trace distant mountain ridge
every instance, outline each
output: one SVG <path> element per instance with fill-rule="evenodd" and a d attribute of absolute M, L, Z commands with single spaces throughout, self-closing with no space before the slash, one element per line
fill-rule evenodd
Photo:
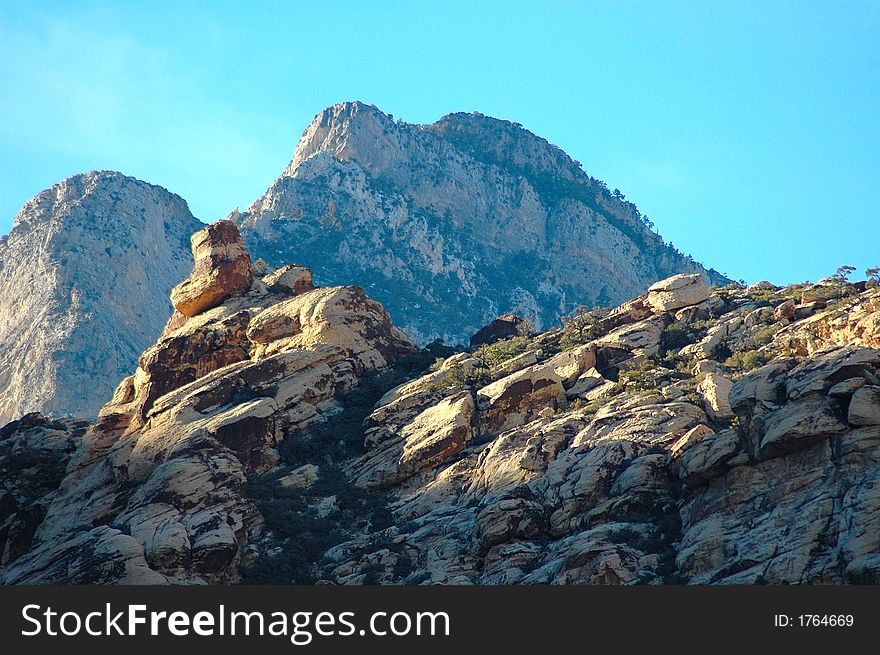
<path fill-rule="evenodd" d="M 612 305 L 642 292 L 656 280 L 681 272 L 699 272 L 715 284 L 728 281 L 666 245 L 645 223 L 635 206 L 582 171 L 562 150 L 513 123 L 476 114 L 451 114 L 430 125 L 409 125 L 358 101 L 325 108 L 308 126 L 281 176 L 245 213 L 231 213 L 254 256 L 277 266 L 293 260 L 312 269 L 319 285 L 358 284 L 387 307 L 396 323 L 421 345 L 438 338 L 459 344 L 500 314 L 513 312 L 531 320 L 535 329 L 547 328 L 578 305 Z M 190 235 L 203 226 L 180 197 L 158 187 L 115 172 L 92 172 L 72 177 L 35 196 L 18 213 L 11 232 L 0 243 L 0 425 L 33 410 L 53 416 L 94 417 L 143 350 L 158 337 L 171 312 L 167 293 L 189 273 Z"/>
<path fill-rule="evenodd" d="M 16 217 L 11 231 L 0 243 L 0 425 L 34 410 L 60 416 L 92 417 L 111 396 L 118 382 L 129 373 L 141 352 L 157 338 L 169 316 L 168 290 L 188 273 L 191 266 L 189 236 L 203 225 L 192 216 L 184 200 L 164 189 L 117 173 L 104 171 L 76 175 L 37 195 L 25 204 Z"/>
<path fill-rule="evenodd" d="M 397 323 L 421 344 L 437 338 L 460 343 L 500 313 L 514 312 L 531 319 L 537 328 L 554 325 L 560 316 L 580 305 L 613 305 L 644 291 L 654 281 L 681 272 L 701 272 L 713 283 L 724 284 L 730 280 L 674 250 L 650 229 L 636 207 L 589 175 L 562 150 L 513 123 L 477 114 L 451 114 L 430 125 L 414 125 L 395 120 L 374 107 L 356 101 L 334 105 L 318 114 L 302 136 L 289 165 L 264 196 L 243 212 L 229 215 L 238 223 L 251 250 L 275 266 L 291 260 L 312 268 L 319 284 L 359 283 L 387 307 Z"/>

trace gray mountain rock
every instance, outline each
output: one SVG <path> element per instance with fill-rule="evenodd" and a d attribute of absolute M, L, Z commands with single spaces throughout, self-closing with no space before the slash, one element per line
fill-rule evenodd
<path fill-rule="evenodd" d="M 278 180 L 245 213 L 232 212 L 253 254 L 275 265 L 294 261 L 312 269 L 318 284 L 359 284 L 388 308 L 396 323 L 421 344 L 437 338 L 464 343 L 471 334 L 502 313 L 513 312 L 531 320 L 537 330 L 554 325 L 562 315 L 580 305 L 613 305 L 645 291 L 653 282 L 677 273 L 702 273 L 714 284 L 728 281 L 679 253 L 650 229 L 634 205 L 589 175 L 560 149 L 513 123 L 477 114 L 451 114 L 428 126 L 399 122 L 374 107 L 355 102 L 334 105 L 320 113 L 302 135 L 291 162 Z"/>
<path fill-rule="evenodd" d="M 135 367 L 138 355 L 157 338 L 172 311 L 167 296 L 172 287 L 187 276 L 192 266 L 189 237 L 203 225 L 192 216 L 184 200 L 164 189 L 114 172 L 93 172 L 69 178 L 29 200 L 16 217 L 10 234 L 0 241 L 0 425 L 34 410 L 57 416 L 96 417 L 98 409 L 112 397 L 115 386 Z"/>

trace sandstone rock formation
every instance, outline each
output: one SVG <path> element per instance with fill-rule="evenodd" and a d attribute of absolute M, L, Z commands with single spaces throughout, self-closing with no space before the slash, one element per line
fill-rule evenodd
<path fill-rule="evenodd" d="M 113 172 L 92 172 L 65 180 L 27 202 L 16 217 L 10 234 L 0 239 L 0 425 L 34 410 L 57 416 L 95 417 L 121 378 L 133 367 L 139 354 L 158 337 L 169 314 L 168 292 L 190 269 L 189 236 L 203 225 L 191 215 L 184 200 L 164 189 Z"/>
<path fill-rule="evenodd" d="M 262 522 L 258 510 L 246 493 L 247 476 L 270 470 L 278 460 L 277 446 L 286 439 L 296 439 L 308 426 L 336 407 L 336 395 L 354 386 L 367 371 L 386 368 L 396 359 L 416 350 L 404 335 L 392 326 L 385 310 L 356 287 L 321 288 L 292 295 L 291 287 L 274 277 L 252 280 L 247 287 L 223 288 L 223 304 L 173 317 L 158 342 L 143 354 L 136 373 L 123 381 L 97 420 L 77 442 L 72 457 L 65 441 L 67 464 L 63 481 L 55 480 L 49 497 L 39 499 L 46 519 L 38 521 L 17 542 L 1 577 L 5 583 L 97 582 L 144 583 L 237 580 L 246 545 L 258 536 Z M 192 238 L 196 266 L 191 277 L 178 288 L 201 290 L 186 297 L 217 297 L 216 293 L 204 291 L 226 275 L 224 268 L 242 260 L 242 242 L 234 224 L 211 224 Z M 10 426 L 12 439 L 29 439 L 30 423 Z"/>
<path fill-rule="evenodd" d="M 639 294 L 614 309 L 587 311 L 559 327 L 535 334 L 516 328 L 504 339 L 495 325 L 463 353 L 416 347 L 379 303 L 358 286 L 316 286 L 309 268 L 291 263 L 267 272 L 251 261 L 235 221 L 219 221 L 192 235 L 192 255 L 163 308 L 167 324 L 142 353 L 91 424 L 29 414 L 0 430 L 0 583 L 169 583 L 294 582 L 420 584 L 880 583 L 880 289 L 857 284 L 712 286 L 702 270 L 654 282 L 646 255 L 632 253 L 638 273 L 621 279 Z M 551 227 L 562 206 L 597 223 L 597 234 L 607 236 L 624 204 L 567 199 L 538 211 L 541 171 L 569 171 L 571 185 L 592 183 L 566 167 L 563 155 L 517 128 L 480 117 L 455 116 L 420 130 L 391 122 L 372 109 L 358 105 L 335 108 L 307 131 L 287 173 L 254 212 L 236 219 L 262 248 L 277 228 L 307 244 L 316 199 L 336 202 L 319 223 L 343 262 L 358 234 L 377 234 L 373 255 L 396 241 L 361 210 L 367 198 L 374 213 L 410 239 L 430 198 L 447 197 L 486 220 L 487 206 L 439 186 L 469 184 L 510 212 L 504 230 L 524 228 L 543 210 Z M 161 190 L 112 174 L 91 174 L 60 186 L 28 204 L 1 254 L 35 252 L 54 216 L 84 232 L 119 215 L 134 235 L 159 246 L 189 222 Z M 433 163 L 440 181 L 415 187 L 409 151 Z M 480 155 L 465 146 L 489 129 L 501 150 Z M 423 296 L 459 309 L 461 298 L 434 296 L 439 286 L 425 285 Z M 140 306 L 120 302 L 114 311 L 132 320 Z M 13 287 L 9 306 L 31 308 Z M 17 259 L 8 279 L 25 279 Z M 462 284 L 474 280 L 459 258 Z M 391 256 L 387 274 L 401 271 Z M 333 233 L 344 217 L 355 222 Z M 131 294 L 136 304 L 153 293 Z M 95 275 L 89 290 L 107 281 Z"/>
<path fill-rule="evenodd" d="M 192 235 L 192 250 L 195 261 L 195 266 L 190 276 L 171 290 L 171 301 L 177 311 L 188 318 L 220 304 L 229 297 L 240 294 L 250 286 L 252 275 L 250 257 L 243 245 L 237 229 L 234 224 L 227 221 L 220 221 Z"/>
<path fill-rule="evenodd" d="M 695 305 L 708 299 L 711 293 L 708 286 L 699 274 L 689 275 L 681 274 L 660 281 L 649 287 L 647 301 L 656 311 L 670 311 L 680 309 L 684 307 Z"/>
<path fill-rule="evenodd" d="M 558 334 L 541 334 L 521 367 L 489 385 L 491 393 L 472 387 L 477 398 L 493 398 L 518 385 L 524 390 L 517 398 L 534 412 L 523 419 L 516 403 L 505 408 L 513 423 L 500 426 L 490 403 L 479 403 L 472 443 L 431 474 L 405 479 L 387 477 L 396 525 L 329 549 L 321 561 L 326 579 L 350 585 L 365 581 L 453 583 L 831 583 L 880 581 L 880 515 L 876 482 L 879 441 L 876 386 L 880 350 L 856 346 L 840 347 L 846 336 L 828 333 L 828 348 L 812 357 L 792 357 L 788 331 L 778 331 L 780 315 L 742 288 L 715 289 L 716 325 L 726 325 L 715 351 L 733 349 L 733 357 L 698 362 L 692 375 L 681 373 L 691 356 L 687 348 L 705 337 L 693 330 L 685 347 L 673 341 L 679 323 L 667 315 L 659 349 L 648 362 L 629 369 L 625 358 L 605 371 L 615 379 L 611 395 L 584 405 L 565 405 L 552 372 L 547 354 Z M 417 397 L 420 408 L 463 393 L 431 372 L 432 385 L 412 381 L 382 401 L 372 415 L 375 422 L 389 426 L 412 413 L 404 399 Z M 604 319 L 617 330 L 648 320 L 637 301 Z M 869 291 L 844 303 L 860 322 L 876 320 L 873 295 Z M 778 357 L 764 366 L 744 370 L 739 353 L 755 353 L 768 332 L 778 335 L 761 349 Z M 602 351 L 613 343 L 634 353 L 645 343 L 611 339 L 606 334 L 581 347 L 608 361 Z M 368 445 L 373 468 L 386 451 Z M 772 303 L 784 304 L 788 290 L 776 288 Z M 817 317 L 830 322 L 840 310 L 832 308 Z M 699 312 L 685 312 L 679 316 L 695 323 Z M 547 378 L 547 385 L 537 393 L 535 381 Z M 859 342 L 874 337 L 859 331 Z M 703 292 L 691 300 L 705 303 Z M 851 335 L 848 322 L 838 328 Z"/>
<path fill-rule="evenodd" d="M 316 287 L 302 268 L 289 267 L 254 278 L 216 306 L 188 316 L 177 312 L 90 427 L 30 416 L 0 431 L 2 583 L 108 583 L 281 582 L 448 584 L 880 583 L 880 348 L 876 348 L 877 291 L 857 287 L 704 287 L 700 278 L 666 280 L 610 312 L 590 312 L 560 328 L 490 343 L 440 359 L 416 349 L 392 324 L 388 313 L 358 287 Z M 826 305 L 801 318 L 780 306 L 816 296 Z M 223 252 L 241 245 L 233 224 L 206 228 L 228 234 L 214 245 Z M 186 285 L 195 288 L 217 272 L 197 266 Z M 201 254 L 218 267 L 229 263 L 209 250 Z"/>
<path fill-rule="evenodd" d="M 469 336 L 501 314 L 511 312 L 530 320 L 536 329 L 554 326 L 560 316 L 580 305 L 613 305 L 644 291 L 652 282 L 676 273 L 704 273 L 714 284 L 727 281 L 678 253 L 647 227 L 635 206 L 586 173 L 562 151 L 516 124 L 476 114 L 451 114 L 430 125 L 411 125 L 391 118 L 374 107 L 355 102 L 335 105 L 318 114 L 303 134 L 289 166 L 267 192 L 244 212 L 232 212 L 254 254 L 277 266 L 294 260 L 312 269 L 321 284 L 358 284 L 387 306 L 397 325 L 422 344 L 441 338 L 450 343 L 466 343 Z M 677 294 L 696 293 L 696 285 Z"/>

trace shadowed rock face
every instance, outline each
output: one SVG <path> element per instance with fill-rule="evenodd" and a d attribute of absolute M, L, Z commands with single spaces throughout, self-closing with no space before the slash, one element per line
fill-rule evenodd
<path fill-rule="evenodd" d="M 95 417 L 121 378 L 135 365 L 138 356 L 160 333 L 169 313 L 168 292 L 190 271 L 189 236 L 203 225 L 191 215 L 184 200 L 164 189 L 113 172 L 94 172 L 72 177 L 30 199 L 16 217 L 11 233 L 0 241 L 0 425 L 34 410 L 58 416 Z"/>
<path fill-rule="evenodd" d="M 13 561 L 30 550 L 34 533 L 44 518 L 49 502 L 64 478 L 66 466 L 88 424 L 66 420 L 51 420 L 33 412 L 0 429 L 0 566 Z"/>
<path fill-rule="evenodd" d="M 529 331 L 528 323 L 516 315 L 508 314 L 499 317 L 486 326 L 477 331 L 469 340 L 471 348 L 493 343 L 500 340 L 516 336 L 528 335 Z"/>
<path fill-rule="evenodd" d="M 388 308 L 397 325 L 423 345 L 439 337 L 451 343 L 466 343 L 469 336 L 498 316 L 510 311 L 530 320 L 537 330 L 555 325 L 561 315 L 580 305 L 613 305 L 645 291 L 654 281 L 678 273 L 703 273 L 715 284 L 727 281 L 671 249 L 643 223 L 637 209 L 581 170 L 565 153 L 516 124 L 476 114 L 451 114 L 430 125 L 412 125 L 394 120 L 374 107 L 357 102 L 339 104 L 322 111 L 305 131 L 284 174 L 245 213 L 232 213 L 253 253 L 276 266 L 293 260 L 313 270 L 319 284 L 359 284 Z"/>

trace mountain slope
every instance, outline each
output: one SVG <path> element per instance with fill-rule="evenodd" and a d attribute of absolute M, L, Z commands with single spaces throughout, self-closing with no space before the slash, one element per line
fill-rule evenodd
<path fill-rule="evenodd" d="M 16 217 L 10 234 L 0 241 L 0 402 L 0 425 L 34 410 L 54 415 L 96 416 L 98 409 L 110 398 L 118 381 L 132 369 L 140 352 L 157 338 L 170 312 L 167 293 L 190 269 L 189 236 L 203 224 L 192 216 L 184 200 L 162 188 L 113 172 L 93 172 L 68 178 L 27 202 Z"/>
<path fill-rule="evenodd" d="M 245 213 L 232 213 L 253 253 L 276 265 L 292 260 L 311 268 L 320 284 L 358 283 L 387 306 L 398 325 L 422 344 L 437 338 L 459 343 L 501 313 L 512 311 L 531 319 L 538 329 L 556 324 L 559 316 L 580 305 L 613 305 L 644 291 L 653 282 L 679 272 L 703 272 L 717 284 L 727 281 L 669 247 L 645 225 L 636 207 L 583 172 L 565 153 L 516 124 L 476 114 L 452 114 L 431 125 L 413 125 L 394 120 L 377 109 L 357 102 L 339 104 L 322 111 L 305 131 L 285 172 Z"/>
<path fill-rule="evenodd" d="M 177 312 L 91 426 L 28 416 L 0 430 L 0 517 L 0 584 L 135 583 L 538 584 L 809 584 L 876 583 L 880 580 L 880 289 L 867 283 L 709 288 L 697 274 L 672 276 L 613 310 L 598 311 L 532 337 L 517 336 L 436 360 L 437 351 L 418 350 L 392 323 L 386 310 L 356 286 L 314 287 L 309 270 L 290 265 L 258 278 L 234 224 L 218 221 L 193 237 L 194 271 L 171 293 Z"/>

